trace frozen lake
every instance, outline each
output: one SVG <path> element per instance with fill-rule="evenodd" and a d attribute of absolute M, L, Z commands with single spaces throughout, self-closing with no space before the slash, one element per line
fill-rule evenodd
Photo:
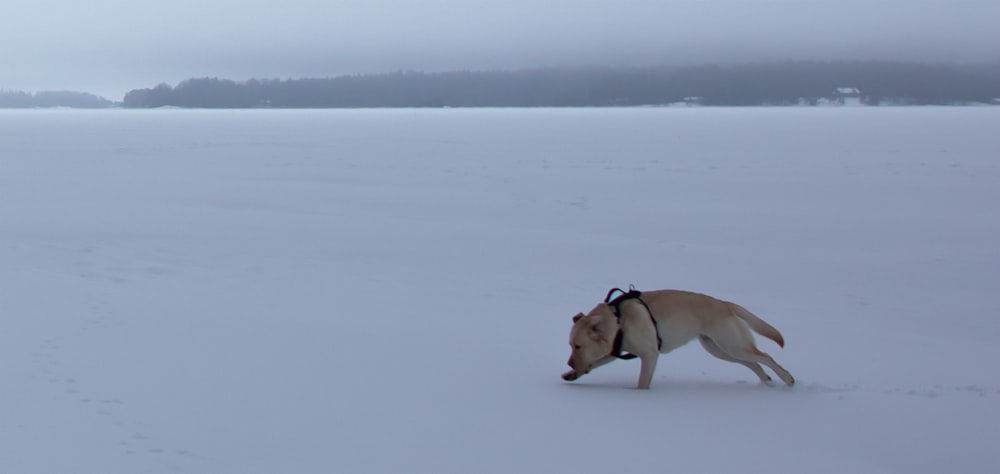
<path fill-rule="evenodd" d="M 1000 302 L 1000 107 L 911 107 L 905 108 L 497 109 L 463 110 L 102 110 L 0 110 L 0 384 L 0 472 L 26 474 L 189 473 L 746 472 L 992 472 L 1000 470 L 995 444 L 1000 437 Z M 618 361 L 571 384 L 563 382 L 571 314 L 588 310 L 613 286 L 677 288 L 703 292 L 744 305 L 783 332 L 785 350 L 758 336 L 758 344 L 797 377 L 795 388 L 759 386 L 751 371 L 711 358 L 696 343 L 661 357 L 651 391 L 634 390 L 639 362 Z"/>

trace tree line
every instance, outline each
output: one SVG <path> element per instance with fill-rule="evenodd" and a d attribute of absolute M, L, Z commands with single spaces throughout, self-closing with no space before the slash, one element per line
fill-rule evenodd
<path fill-rule="evenodd" d="M 10 91 L 0 90 L 0 108 L 38 108 L 61 107 L 84 108 L 105 108 L 115 105 L 111 101 L 93 94 L 73 91 L 44 91 L 33 93 L 21 91 Z"/>
<path fill-rule="evenodd" d="M 166 107 L 237 108 L 483 107 L 548 107 L 661 105 L 686 101 L 703 104 L 732 106 L 812 104 L 831 98 L 838 88 L 858 88 L 862 102 L 870 104 L 942 104 L 995 103 L 1000 97 L 1000 64 L 971 66 L 937 65 L 882 61 L 856 62 L 799 62 L 759 63 L 727 66 L 709 65 L 693 67 L 541 69 L 505 71 L 460 71 L 433 73 L 407 71 L 322 78 L 290 79 L 252 79 L 242 82 L 217 78 L 186 79 L 175 86 L 161 84 L 152 88 L 132 90 L 125 95 L 122 106 L 138 108 Z"/>

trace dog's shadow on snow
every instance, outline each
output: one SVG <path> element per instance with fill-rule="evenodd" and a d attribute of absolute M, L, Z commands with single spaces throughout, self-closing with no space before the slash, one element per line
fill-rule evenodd
<path fill-rule="evenodd" d="M 617 379 L 595 380 L 568 382 L 562 381 L 561 384 L 571 390 L 587 390 L 616 391 L 629 390 L 633 391 L 654 393 L 659 392 L 713 394 L 738 393 L 745 392 L 787 394 L 793 393 L 804 394 L 842 394 L 860 389 L 855 385 L 844 385 L 835 387 L 813 382 L 798 380 L 795 385 L 789 386 L 779 381 L 773 381 L 769 383 L 762 383 L 758 381 L 717 379 L 717 380 L 673 378 L 656 379 L 649 390 L 640 390 L 636 388 L 632 380 Z"/>
<path fill-rule="evenodd" d="M 654 380 L 649 391 L 635 388 L 634 381 L 612 380 L 598 380 L 567 382 L 561 382 L 570 389 L 603 390 L 628 390 L 644 392 L 650 392 L 669 391 L 677 393 L 693 392 L 702 393 L 764 392 L 797 392 L 809 389 L 800 385 L 788 386 L 780 382 L 762 383 L 757 381 L 737 380 L 669 379 Z"/>

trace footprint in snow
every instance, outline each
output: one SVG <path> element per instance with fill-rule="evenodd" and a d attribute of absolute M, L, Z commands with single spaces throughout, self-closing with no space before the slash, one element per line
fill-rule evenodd
<path fill-rule="evenodd" d="M 856 385 L 843 385 L 839 387 L 831 387 L 826 385 L 815 383 L 811 383 L 805 386 L 805 390 L 809 392 L 830 393 L 841 393 L 853 391 L 859 389 L 860 387 Z"/>

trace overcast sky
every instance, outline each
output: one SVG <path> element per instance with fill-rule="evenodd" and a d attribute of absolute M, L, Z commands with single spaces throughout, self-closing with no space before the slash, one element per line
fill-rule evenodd
<path fill-rule="evenodd" d="M 207 76 L 237 79 L 317 77 L 408 69 L 429 71 L 550 66 L 691 64 L 794 59 L 887 59 L 944 62 L 1000 61 L 1000 0 L 322 0 L 26 0 L 6 2 L 0 10 L 0 88 L 32 91 L 58 89 L 84 90 L 119 101 L 127 90 Z"/>

